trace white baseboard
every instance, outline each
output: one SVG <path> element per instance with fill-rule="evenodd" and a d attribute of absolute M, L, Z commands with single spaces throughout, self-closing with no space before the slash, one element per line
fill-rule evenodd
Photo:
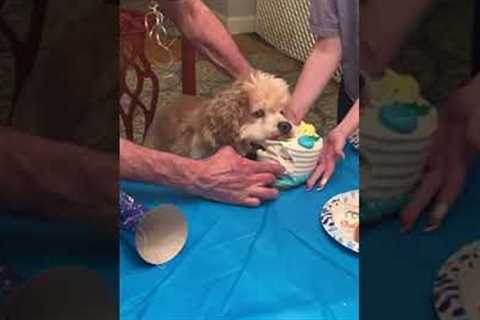
<path fill-rule="evenodd" d="M 256 18 L 255 16 L 247 16 L 231 17 L 227 17 L 217 12 L 215 12 L 220 21 L 224 24 L 227 30 L 232 34 L 236 34 L 251 33 L 255 32 L 255 28 Z"/>

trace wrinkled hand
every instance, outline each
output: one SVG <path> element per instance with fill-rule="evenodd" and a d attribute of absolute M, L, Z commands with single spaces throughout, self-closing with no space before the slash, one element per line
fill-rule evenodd
<path fill-rule="evenodd" d="M 276 181 L 277 177 L 283 174 L 284 168 L 278 164 L 267 162 L 255 162 L 242 157 L 236 153 L 232 147 L 224 147 L 211 157 L 200 161 L 195 174 L 192 192 L 206 198 L 217 201 L 254 207 L 259 206 L 263 201 L 274 199 L 278 196 L 278 191 L 270 186 Z"/>
<path fill-rule="evenodd" d="M 335 169 L 336 161 L 341 158 L 344 159 L 345 157 L 343 150 L 346 143 L 347 136 L 336 126 L 328 135 L 325 139 L 321 154 L 316 168 L 307 181 L 307 189 L 310 190 L 316 185 L 319 180 L 318 186 L 319 190 L 323 189 L 328 182 Z"/>
<path fill-rule="evenodd" d="M 402 211 L 400 217 L 403 231 L 408 231 L 412 229 L 420 215 L 430 203 L 434 202 L 433 210 L 429 214 L 429 224 L 424 231 L 431 231 L 440 227 L 450 208 L 457 198 L 462 190 L 471 161 L 478 151 L 475 147 L 477 136 L 471 133 L 476 120 L 475 108 L 469 108 L 454 94 L 449 100 L 447 108 L 440 113 L 439 126 L 431 148 L 429 158 L 420 184 L 412 200 Z"/>

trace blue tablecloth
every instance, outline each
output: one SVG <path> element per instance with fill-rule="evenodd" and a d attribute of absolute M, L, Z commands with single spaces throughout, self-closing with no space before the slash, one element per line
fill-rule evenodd
<path fill-rule="evenodd" d="M 187 243 L 180 255 L 166 265 L 153 267 L 145 264 L 138 256 L 133 246 L 133 237 L 131 233 L 123 232 L 120 244 L 120 311 L 122 320 L 139 319 L 226 319 L 231 320 L 260 319 L 358 319 L 358 289 L 359 273 L 357 256 L 339 245 L 326 234 L 319 223 L 319 213 L 326 200 L 339 193 L 358 188 L 358 153 L 347 145 L 347 158 L 339 163 L 335 173 L 325 190 L 308 192 L 302 187 L 282 192 L 278 199 L 254 209 L 215 203 L 156 186 L 127 182 L 122 183 L 122 189 L 132 195 L 148 209 L 167 203 L 175 204 L 186 216 L 189 230 Z"/>
<path fill-rule="evenodd" d="M 97 272 L 115 293 L 117 288 L 118 278 L 117 268 L 118 264 L 117 256 L 110 238 L 92 233 L 92 229 L 74 224 L 46 222 L 36 219 L 14 217 L 0 213 L 0 263 L 5 262 L 26 281 L 42 272 L 54 267 L 71 266 L 80 266 L 88 268 Z"/>
<path fill-rule="evenodd" d="M 418 320 L 436 319 L 433 303 L 432 289 L 434 280 L 439 269 L 445 260 L 464 245 L 480 238 L 480 161 L 477 161 L 467 180 L 464 191 L 449 214 L 447 219 L 441 229 L 431 233 L 426 233 L 422 231 L 427 222 L 427 215 L 424 215 L 414 231 L 408 234 L 400 234 L 400 225 L 398 220 L 392 220 L 372 228 L 362 227 L 361 238 L 361 302 L 361 319 Z"/>

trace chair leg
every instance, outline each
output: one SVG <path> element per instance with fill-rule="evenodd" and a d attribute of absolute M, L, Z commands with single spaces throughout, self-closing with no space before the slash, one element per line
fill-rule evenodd
<path fill-rule="evenodd" d="M 183 94 L 190 95 L 196 95 L 196 82 L 195 55 L 195 48 L 187 40 L 183 38 L 182 41 L 182 84 Z"/>

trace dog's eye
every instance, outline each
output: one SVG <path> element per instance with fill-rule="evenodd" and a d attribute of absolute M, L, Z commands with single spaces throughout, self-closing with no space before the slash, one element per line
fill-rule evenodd
<path fill-rule="evenodd" d="M 265 116 L 265 114 L 264 110 L 261 109 L 256 111 L 253 114 L 253 116 L 257 118 L 261 118 Z"/>

